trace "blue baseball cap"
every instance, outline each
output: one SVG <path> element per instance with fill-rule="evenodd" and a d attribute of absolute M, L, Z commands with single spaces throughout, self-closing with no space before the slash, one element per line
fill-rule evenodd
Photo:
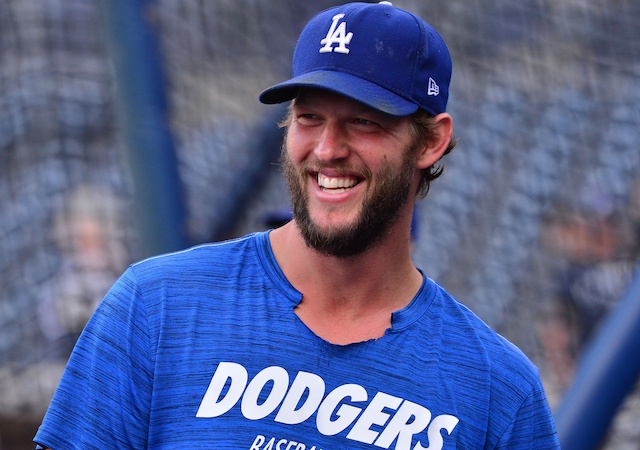
<path fill-rule="evenodd" d="M 309 87 L 325 89 L 345 96 L 375 109 L 394 116 L 404 116 L 412 114 L 421 108 L 435 115 L 446 111 L 452 67 L 451 57 L 444 41 L 440 35 L 432 26 L 413 14 L 395 7 L 390 2 L 370 3 L 357 2 L 331 8 L 321 12 L 311 19 L 300 35 L 293 55 L 293 78 L 268 88 L 259 95 L 260 102 L 267 104 L 283 103 L 294 98 L 300 88 Z"/>

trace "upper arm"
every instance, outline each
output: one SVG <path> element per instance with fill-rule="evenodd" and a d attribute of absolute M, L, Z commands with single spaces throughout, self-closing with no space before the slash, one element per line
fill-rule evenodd
<path fill-rule="evenodd" d="M 35 440 L 53 448 L 101 448 L 105 447 L 132 448 L 145 448 L 146 444 L 152 381 L 152 358 L 146 313 L 143 300 L 137 291 L 135 279 L 131 273 L 125 273 L 111 289 L 89 321 L 75 347 Z"/>

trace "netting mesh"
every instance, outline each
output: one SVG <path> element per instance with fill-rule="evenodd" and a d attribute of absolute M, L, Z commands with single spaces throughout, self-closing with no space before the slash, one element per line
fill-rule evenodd
<path fill-rule="evenodd" d="M 640 4 L 631 0 L 552 0 L 447 1 L 396 0 L 393 4 L 417 13 L 436 26 L 451 48 L 454 70 L 449 107 L 460 142 L 445 160 L 445 173 L 418 208 L 414 255 L 415 263 L 520 347 L 537 363 L 554 406 L 572 380 L 572 367 L 590 333 L 623 292 L 637 257 L 640 184 Z M 116 119 L 115 83 L 97 2 L 82 0 L 6 0 L 0 4 L 0 419 L 0 423 L 40 420 L 69 351 L 95 305 L 128 263 L 138 258 L 136 232 L 129 218 L 133 185 Z M 186 196 L 188 234 L 194 243 L 266 228 L 268 215 L 287 208 L 287 193 L 277 166 L 279 132 L 275 125 L 283 110 L 258 104 L 256 97 L 263 88 L 288 76 L 296 37 L 306 21 L 319 10 L 338 1 L 253 0 L 158 0 L 146 6 L 146 15 L 160 39 L 180 173 Z M 630 397 L 609 438 L 608 448 L 638 448 L 638 397 Z M 10 432 L 0 427 L 0 447 L 11 440 Z"/>

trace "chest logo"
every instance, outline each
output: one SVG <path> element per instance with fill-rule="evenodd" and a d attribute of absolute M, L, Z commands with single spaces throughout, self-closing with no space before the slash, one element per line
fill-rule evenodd
<path fill-rule="evenodd" d="M 333 17 L 333 20 L 331 26 L 325 38 L 319 42 L 323 45 L 318 52 L 325 53 L 335 52 L 344 54 L 348 54 L 350 50 L 347 47 L 353 36 L 352 32 L 346 33 L 346 22 L 337 23 L 346 15 L 344 14 L 338 14 Z M 335 48 L 334 45 L 338 45 Z"/>

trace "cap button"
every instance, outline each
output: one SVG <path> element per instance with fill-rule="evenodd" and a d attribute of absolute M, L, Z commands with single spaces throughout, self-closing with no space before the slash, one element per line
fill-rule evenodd
<path fill-rule="evenodd" d="M 388 6 L 393 6 L 392 2 L 388 1 L 380 1 L 379 4 L 390 5 Z"/>

